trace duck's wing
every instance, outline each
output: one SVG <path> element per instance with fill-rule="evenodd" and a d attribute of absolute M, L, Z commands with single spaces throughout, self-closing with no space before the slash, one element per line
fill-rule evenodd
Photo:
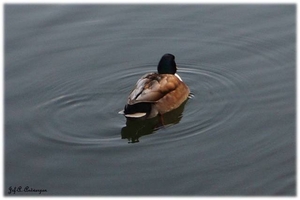
<path fill-rule="evenodd" d="M 155 102 L 159 100 L 167 94 L 172 91 L 175 90 L 178 85 L 180 80 L 175 76 L 173 75 L 168 74 L 164 74 L 150 73 L 152 74 L 147 74 L 140 79 L 138 81 L 135 88 L 133 89 L 128 98 L 128 102 L 127 103 L 131 105 L 141 102 Z"/>

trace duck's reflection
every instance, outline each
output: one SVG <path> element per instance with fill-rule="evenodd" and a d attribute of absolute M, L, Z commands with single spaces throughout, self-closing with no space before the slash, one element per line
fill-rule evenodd
<path fill-rule="evenodd" d="M 170 125 L 176 124 L 180 122 L 184 108 L 185 105 L 187 101 L 183 103 L 177 108 L 167 113 L 166 113 L 162 116 L 159 115 L 153 118 L 144 120 L 127 118 L 126 121 L 126 126 L 122 128 L 121 133 L 122 140 L 123 139 L 128 139 L 129 143 L 134 143 L 139 142 L 139 138 L 145 135 L 148 135 L 161 128 Z"/>

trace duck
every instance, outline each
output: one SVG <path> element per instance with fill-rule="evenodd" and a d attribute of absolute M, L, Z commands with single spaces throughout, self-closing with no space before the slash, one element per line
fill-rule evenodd
<path fill-rule="evenodd" d="M 130 93 L 127 100 L 127 104 L 125 105 L 124 110 L 120 111 L 119 113 L 124 115 L 127 118 L 142 118 L 149 119 L 157 116 L 158 115 L 163 116 L 163 114 L 167 113 L 177 108 L 187 100 L 189 96 L 190 92 L 189 87 L 185 84 L 181 78 L 177 73 L 177 66 L 175 60 L 175 55 L 168 53 L 162 56 L 157 66 L 157 72 L 149 73 L 142 76 L 137 82 L 135 86 Z"/>

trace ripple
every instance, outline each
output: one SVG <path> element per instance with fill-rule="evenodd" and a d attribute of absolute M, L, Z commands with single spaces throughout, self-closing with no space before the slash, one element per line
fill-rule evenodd
<path fill-rule="evenodd" d="M 245 92 L 249 86 L 247 79 L 237 72 L 227 69 L 223 69 L 219 67 L 211 65 L 203 65 L 199 66 L 192 64 L 183 64 L 177 63 L 180 67 L 178 72 L 180 75 L 190 88 L 194 96 L 187 104 L 184 112 L 182 122 L 173 129 L 170 129 L 170 137 L 167 137 L 166 140 L 159 140 L 162 142 L 167 142 L 179 140 L 197 136 L 211 130 L 220 130 L 225 128 L 230 124 L 234 123 L 228 123 L 234 119 L 236 124 L 240 120 L 241 120 L 244 114 L 243 110 L 247 105 L 248 101 Z"/>
<path fill-rule="evenodd" d="M 114 126 L 119 120 L 111 114 L 110 107 L 103 107 L 102 105 L 108 100 L 101 94 L 72 94 L 58 97 L 47 102 L 37 107 L 37 113 L 39 113 L 39 126 L 36 126 L 37 131 L 44 137 L 49 140 L 54 140 L 60 142 L 80 144 L 106 144 L 112 142 L 116 143 L 121 138 L 118 131 L 120 127 Z M 109 129 L 111 130 L 115 129 L 115 134 L 106 134 L 105 130 Z M 104 124 L 103 119 L 107 119 Z"/>
<path fill-rule="evenodd" d="M 156 67 L 150 64 L 136 66 L 132 66 L 125 72 L 120 70 L 99 79 L 90 80 L 91 86 L 86 87 L 102 88 L 96 93 L 71 93 L 63 95 L 59 95 L 37 106 L 35 111 L 38 117 L 35 129 L 44 139 L 72 144 L 91 145 L 102 145 L 115 146 L 127 144 L 121 138 L 121 129 L 125 122 L 125 118 L 121 115 L 118 115 L 118 111 L 122 109 L 126 101 L 127 96 L 137 80 L 144 74 L 155 70 Z M 157 130 L 154 132 L 169 132 L 173 134 L 161 135 L 157 134 L 153 137 L 147 137 L 150 143 L 168 142 L 185 139 L 191 137 L 195 137 L 210 130 L 226 128 L 226 123 L 232 120 L 239 120 L 243 114 L 242 110 L 247 101 L 244 92 L 248 86 L 247 80 L 238 73 L 238 72 L 212 65 L 208 65 L 204 64 L 200 66 L 194 64 L 178 63 L 179 68 L 178 72 L 183 80 L 190 87 L 193 97 L 185 106 L 182 119 L 180 123 L 170 127 Z M 54 88 L 49 96 L 55 96 L 58 89 Z"/>
<path fill-rule="evenodd" d="M 178 72 L 184 81 L 190 87 L 193 97 L 187 104 L 183 113 L 183 120 L 173 128 L 167 128 L 162 130 L 170 133 L 170 137 L 158 136 L 152 138 L 154 139 L 146 138 L 156 143 L 161 142 L 168 142 L 194 137 L 213 129 L 221 129 L 226 128 L 227 124 L 231 120 L 236 120 L 236 122 L 242 119 L 244 114 L 243 110 L 248 101 L 245 92 L 249 86 L 248 80 L 236 71 L 212 65 L 204 64 L 200 66 L 195 64 L 178 63 L 179 68 Z M 120 75 L 125 84 L 132 83 L 133 86 L 136 80 L 145 73 L 153 71 L 153 65 L 147 64 L 146 65 L 133 67 L 126 72 L 126 74 Z"/>

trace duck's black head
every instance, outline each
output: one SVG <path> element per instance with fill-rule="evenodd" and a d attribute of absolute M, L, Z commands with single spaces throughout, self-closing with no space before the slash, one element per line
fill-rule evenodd
<path fill-rule="evenodd" d="M 171 54 L 166 54 L 162 56 L 161 60 L 160 60 L 158 65 L 157 70 L 159 74 L 175 74 L 177 70 L 177 69 L 175 61 L 175 56 Z"/>

